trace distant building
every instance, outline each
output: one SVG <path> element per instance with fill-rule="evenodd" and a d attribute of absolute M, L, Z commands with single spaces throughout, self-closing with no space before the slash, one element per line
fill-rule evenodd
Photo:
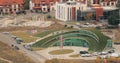
<path fill-rule="evenodd" d="M 77 20 L 77 10 L 82 10 L 86 9 L 87 5 L 85 4 L 79 3 L 75 1 L 69 1 L 65 2 L 57 2 L 56 5 L 56 18 L 60 20 L 65 21 Z"/>
<path fill-rule="evenodd" d="M 86 15 L 89 13 L 93 14 L 91 15 L 92 17 L 91 19 L 97 20 L 104 19 L 108 18 L 110 15 L 114 15 L 118 14 L 118 8 L 116 7 L 117 1 L 118 0 L 110 0 L 112 1 L 106 0 L 68 0 L 64 1 L 66 0 L 61 0 L 61 2 L 57 2 L 56 5 L 56 18 L 63 21 L 71 21 L 78 20 L 76 21 L 80 20 L 84 20 Z"/>
<path fill-rule="evenodd" d="M 24 1 L 22 0 L 0 0 L 0 13 L 3 14 L 12 14 L 23 10 L 24 8 L 23 7 Z"/>
<path fill-rule="evenodd" d="M 30 8 L 28 8 L 32 11 L 34 11 L 39 12 L 37 11 L 42 12 L 47 12 L 55 10 L 54 7 L 55 7 L 55 3 L 59 1 L 60 0 L 30 0 L 29 5 Z"/>

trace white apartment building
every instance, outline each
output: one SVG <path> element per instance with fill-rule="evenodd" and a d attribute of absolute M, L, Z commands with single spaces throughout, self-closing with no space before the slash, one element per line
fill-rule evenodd
<path fill-rule="evenodd" d="M 55 12 L 56 16 L 56 20 L 57 19 L 64 21 L 70 21 L 78 19 L 76 18 L 77 14 L 77 10 L 85 11 L 87 8 L 87 4 L 85 4 L 79 3 L 73 0 L 74 1 L 69 0 L 71 1 L 63 2 L 59 2 L 61 3 L 57 2 L 56 5 L 56 9 L 55 7 L 56 11 L 56 14 Z"/>

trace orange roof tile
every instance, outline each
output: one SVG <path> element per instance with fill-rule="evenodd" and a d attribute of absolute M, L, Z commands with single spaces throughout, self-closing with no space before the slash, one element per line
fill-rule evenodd
<path fill-rule="evenodd" d="M 47 4 L 51 3 L 49 2 L 54 2 L 54 3 L 60 0 L 30 0 L 34 3 L 40 3 L 45 2 Z"/>
<path fill-rule="evenodd" d="M 5 5 L 18 4 L 23 4 L 25 2 L 22 0 L 0 0 L 0 5 Z"/>

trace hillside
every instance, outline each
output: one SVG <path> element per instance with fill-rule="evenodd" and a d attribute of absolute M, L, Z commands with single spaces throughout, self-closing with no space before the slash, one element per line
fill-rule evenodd
<path fill-rule="evenodd" d="M 34 62 L 32 62 L 30 59 L 31 59 L 23 55 L 21 52 L 18 52 L 17 50 L 15 50 L 9 46 L 1 42 L 0 42 L 0 58 L 2 58 L 2 59 L 0 59 L 0 63 L 2 62 L 2 63 L 8 63 L 8 62 L 10 63 L 11 62 L 13 63 L 34 63 Z M 5 61 L 5 60 L 8 60 L 8 62 Z M 5 60 L 2 60 L 2 59 L 5 59 Z M 9 62 L 9 61 L 11 61 Z"/>

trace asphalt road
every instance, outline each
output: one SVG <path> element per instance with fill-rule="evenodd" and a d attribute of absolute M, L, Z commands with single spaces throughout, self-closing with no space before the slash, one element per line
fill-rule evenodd
<path fill-rule="evenodd" d="M 15 40 L 10 36 L 12 35 L 8 35 L 1 33 L 0 34 L 0 41 L 1 41 L 9 45 L 9 46 L 14 45 L 19 47 L 21 49 L 18 51 L 21 51 L 27 56 L 31 58 L 31 60 L 32 60 L 36 63 L 45 63 L 45 59 L 46 61 L 47 59 L 41 55 L 36 53 L 36 52 L 28 50 L 23 47 L 23 45 L 19 44 L 17 44 Z"/>

